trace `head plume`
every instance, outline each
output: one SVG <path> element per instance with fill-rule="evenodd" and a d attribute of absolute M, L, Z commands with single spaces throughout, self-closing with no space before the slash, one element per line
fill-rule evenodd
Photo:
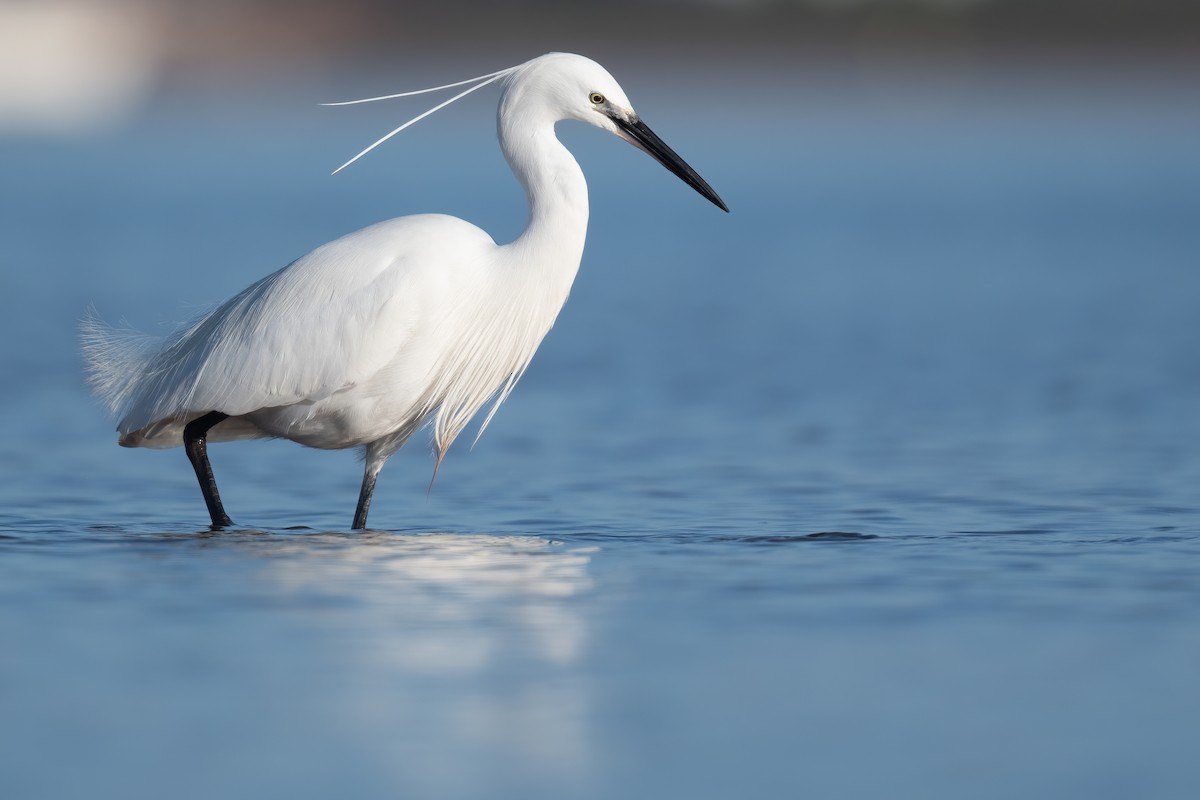
<path fill-rule="evenodd" d="M 370 145 L 336 169 L 332 174 L 336 174 L 394 136 L 412 125 L 481 88 L 508 76 L 520 68 L 523 64 L 473 78 L 439 86 L 382 96 L 346 101 L 321 104 L 327 106 L 344 106 L 414 96 L 469 85 L 467 89 L 436 105 L 404 123 Z"/>

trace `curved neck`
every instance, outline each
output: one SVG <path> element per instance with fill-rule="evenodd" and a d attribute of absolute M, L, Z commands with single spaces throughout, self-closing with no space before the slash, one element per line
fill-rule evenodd
<path fill-rule="evenodd" d="M 526 191 L 529 208 L 528 223 L 523 233 L 509 245 L 529 265 L 540 265 L 567 276 L 568 287 L 578 268 L 584 246 L 589 211 L 586 181 L 576 160 L 554 134 L 554 121 L 550 116 L 533 113 L 504 113 L 512 110 L 502 107 L 498 123 L 500 144 L 511 169 Z"/>

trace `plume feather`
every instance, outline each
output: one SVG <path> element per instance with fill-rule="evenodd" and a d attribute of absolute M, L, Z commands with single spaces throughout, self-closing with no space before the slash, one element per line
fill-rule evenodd
<path fill-rule="evenodd" d="M 519 67 L 512 67 L 492 73 L 441 86 L 390 95 L 343 102 L 322 104 L 329 106 L 339 106 L 379 101 L 422 94 L 469 84 L 473 84 L 469 88 L 438 104 L 404 123 L 376 141 L 334 170 L 332 174 L 336 174 L 405 129 L 473 92 L 510 74 Z"/>

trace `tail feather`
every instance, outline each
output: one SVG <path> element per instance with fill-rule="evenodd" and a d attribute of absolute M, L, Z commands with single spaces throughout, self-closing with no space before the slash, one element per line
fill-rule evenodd
<path fill-rule="evenodd" d="M 144 334 L 128 326 L 114 327 L 102 322 L 93 308 L 89 308 L 80 324 L 81 349 L 88 383 L 94 394 L 101 399 L 118 419 L 119 444 L 128 447 L 170 448 L 182 445 L 183 429 L 186 423 L 206 412 L 190 410 L 185 394 L 171 392 L 173 385 L 171 378 L 180 368 L 178 361 L 171 362 L 172 349 L 187 339 L 208 317 L 203 317 L 163 338 Z M 209 431 L 209 442 L 262 438 L 266 435 L 249 420 L 231 417 Z M 164 391 L 168 394 L 165 401 L 158 399 Z"/>
<path fill-rule="evenodd" d="M 161 339 L 140 332 L 128 327 L 114 328 L 100 320 L 93 307 L 89 309 L 80 324 L 81 351 L 85 362 L 87 381 L 94 394 L 106 404 L 114 415 L 121 416 L 132 400 L 140 379 L 161 346 Z"/>

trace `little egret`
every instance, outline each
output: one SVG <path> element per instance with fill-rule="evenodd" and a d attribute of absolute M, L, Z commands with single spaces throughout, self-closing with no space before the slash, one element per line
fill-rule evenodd
<path fill-rule="evenodd" d="M 183 447 L 196 473 L 215 530 L 233 524 L 223 508 L 207 453 L 207 442 L 278 437 L 323 450 L 363 447 L 365 467 L 352 528 L 364 529 L 377 476 L 386 461 L 425 423 L 432 425 L 437 467 L 457 435 L 490 398 L 495 400 L 480 428 L 480 434 L 515 386 L 564 304 L 582 258 L 588 217 L 587 185 L 579 165 L 554 134 L 558 120 L 579 120 L 604 129 L 642 149 L 719 208 L 729 210 L 710 186 L 640 120 L 620 86 L 602 66 L 580 55 L 552 53 L 501 71 L 454 84 L 368 100 L 382 100 L 471 84 L 470 88 L 422 114 L 371 145 L 343 168 L 409 125 L 482 86 L 502 80 L 497 127 L 501 150 L 527 195 L 530 215 L 524 232 L 511 243 L 498 246 L 486 232 L 456 217 L 432 214 L 409 216 L 378 223 L 326 244 L 254 284 L 205 315 L 158 341 L 110 328 L 90 317 L 83 325 L 83 347 L 92 386 L 120 418 L 117 430 L 123 447 Z"/>

